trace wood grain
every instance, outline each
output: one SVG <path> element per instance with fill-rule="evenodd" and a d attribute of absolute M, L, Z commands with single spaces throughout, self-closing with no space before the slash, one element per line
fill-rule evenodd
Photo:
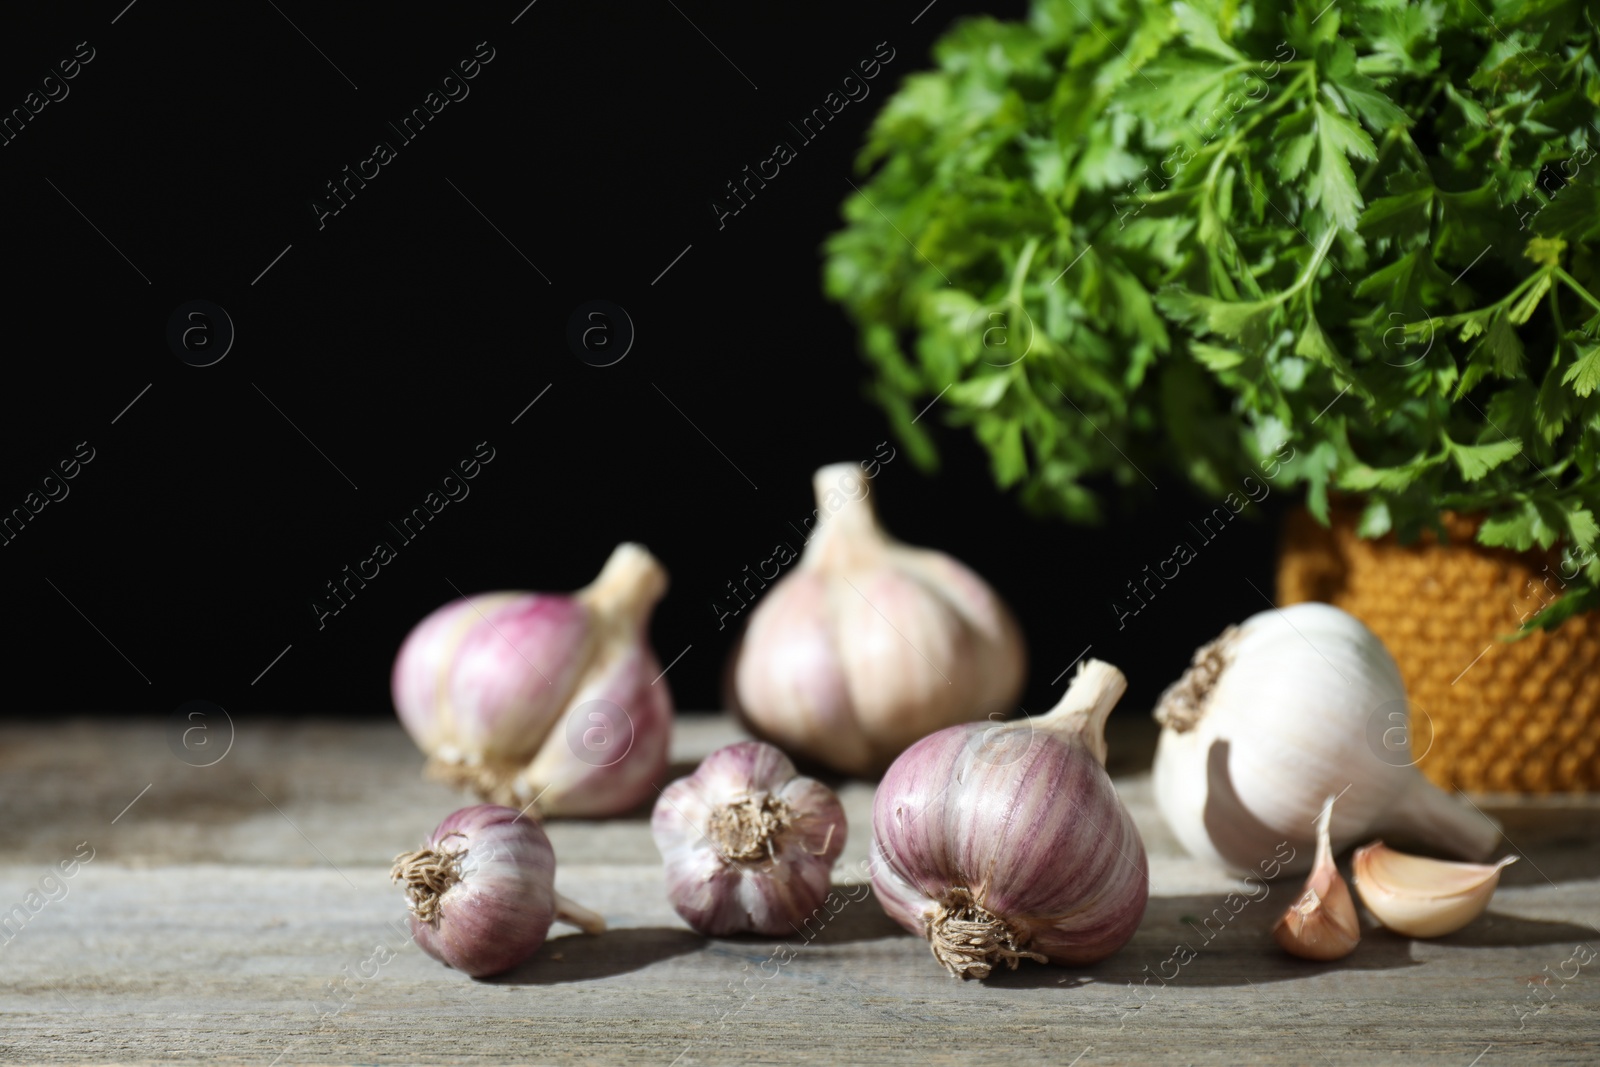
<path fill-rule="evenodd" d="M 1476 798 L 1526 860 L 1508 869 L 1489 915 L 1456 935 L 1424 943 L 1369 929 L 1354 956 L 1329 966 L 1290 960 L 1272 946 L 1268 928 L 1298 886 L 1274 883 L 1268 896 L 1199 929 L 1240 884 L 1183 856 L 1153 808 L 1147 771 L 1152 732 L 1140 717 L 1114 719 L 1112 771 L 1151 854 L 1152 900 L 1138 935 L 1118 956 L 1090 968 L 1027 967 L 981 983 L 954 981 L 866 895 L 812 932 L 785 939 L 709 940 L 690 932 L 669 907 L 644 811 L 619 820 L 551 823 L 561 892 L 604 913 L 614 929 L 598 938 L 561 931 L 531 960 L 499 979 L 475 982 L 428 959 L 402 933 L 403 900 L 386 875 L 394 853 L 414 846 L 462 798 L 420 778 L 421 756 L 392 724 L 240 722 L 227 755 L 211 767 L 189 767 L 168 748 L 168 723 L 73 722 L 0 728 L 0 911 L 22 904 L 60 862 L 93 849 L 93 858 L 63 882 L 0 950 L 0 1061 L 11 1063 L 545 1063 L 690 1065 L 763 1063 L 1080 1064 L 1588 1064 L 1600 1061 L 1600 959 L 1563 984 L 1559 976 L 1577 944 L 1600 945 L 1600 798 Z M 852 830 L 835 881 L 863 880 L 871 785 L 840 783 Z M 673 747 L 681 771 L 739 732 L 723 718 L 683 716 Z M 1194 953 L 1186 964 L 1171 963 L 1180 944 Z"/>

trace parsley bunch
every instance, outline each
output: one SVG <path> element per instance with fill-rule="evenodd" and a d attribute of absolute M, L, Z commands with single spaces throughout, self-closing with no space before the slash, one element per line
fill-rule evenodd
<path fill-rule="evenodd" d="M 842 207 L 848 226 L 827 241 L 826 291 L 850 311 L 875 374 L 872 390 L 917 463 L 937 461 L 919 412 L 969 427 L 990 453 L 995 478 L 1034 506 L 1079 521 L 1099 518 L 1103 503 L 1091 483 L 1137 493 L 1153 469 L 1179 470 L 1201 490 L 1219 496 L 1287 442 L 1294 450 L 1278 479 L 1304 486 L 1308 508 L 1326 523 L 1330 488 L 1361 495 L 1360 534 L 1413 539 L 1446 509 L 1487 514 L 1477 540 L 1518 549 L 1562 545 L 1578 578 L 1534 623 L 1548 626 L 1597 602 L 1600 489 L 1600 157 L 1600 32 L 1593 4 L 1573 0 L 1036 0 L 1029 22 L 961 21 L 935 45 L 936 70 L 908 77 L 876 118 L 858 166 L 872 177 Z"/>

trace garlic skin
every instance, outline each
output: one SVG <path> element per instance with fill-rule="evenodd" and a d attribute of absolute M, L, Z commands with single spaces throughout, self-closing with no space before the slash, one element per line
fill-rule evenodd
<path fill-rule="evenodd" d="M 930 941 L 933 954 L 952 976 L 984 978 L 999 964 L 1015 968 L 1023 957 L 1058 964 L 1087 964 L 1111 955 L 1131 938 L 1143 916 L 1148 896 L 1148 863 L 1139 833 L 1104 769 L 1104 723 L 1127 684 L 1120 670 L 1099 660 L 1088 660 L 1080 668 L 1058 706 L 1046 715 L 1000 724 L 965 724 L 947 728 L 914 744 L 894 762 L 877 789 L 873 811 L 872 883 L 887 913 L 909 931 Z"/>
<path fill-rule="evenodd" d="M 1291 954 L 1308 960 L 1327 961 L 1343 958 L 1353 952 L 1360 939 L 1360 923 L 1349 889 L 1334 863 L 1329 830 L 1335 797 L 1329 796 L 1317 821 L 1317 847 L 1311 872 L 1302 893 L 1273 927 L 1273 937 L 1281 947 Z"/>
<path fill-rule="evenodd" d="M 644 802 L 665 772 L 673 711 L 670 694 L 648 640 L 648 617 L 667 587 L 666 571 L 642 546 L 624 543 L 614 550 L 596 581 L 574 594 L 490 593 L 455 600 L 427 616 L 407 635 L 395 662 L 390 686 L 400 721 L 428 758 L 428 775 L 453 785 L 470 787 L 485 799 L 522 808 L 536 799 L 540 815 L 620 815 Z"/>
<path fill-rule="evenodd" d="M 1356 850 L 1353 860 L 1353 877 L 1357 891 L 1366 907 L 1383 926 L 1397 933 L 1414 938 L 1430 938 L 1450 934 L 1465 927 L 1487 909 L 1503 868 L 1516 861 L 1516 856 L 1506 857 L 1493 864 L 1454 863 L 1406 854 L 1386 847 L 1381 839 Z"/>
<path fill-rule="evenodd" d="M 1166 822 L 1189 853 L 1241 874 L 1253 870 L 1284 841 L 1294 847 L 1295 858 L 1282 866 L 1286 873 L 1304 873 L 1311 859 L 1312 826 L 1325 796 L 1342 797 L 1330 826 L 1333 853 L 1382 831 L 1418 839 L 1451 854 L 1475 859 L 1489 854 L 1500 837 L 1496 824 L 1431 784 L 1415 766 L 1390 763 L 1369 746 L 1369 726 L 1409 712 L 1397 666 L 1378 638 L 1354 617 L 1328 604 L 1304 603 L 1257 614 L 1197 651 L 1189 671 L 1162 696 L 1154 715 L 1163 726 L 1152 773 L 1156 799 Z"/>
<path fill-rule="evenodd" d="M 732 702 L 752 731 L 792 753 L 856 777 L 880 773 L 906 746 L 945 726 L 982 718 L 989 710 L 1015 702 L 1024 680 L 1025 653 L 1020 630 L 1008 608 L 980 577 L 948 555 L 895 542 L 879 525 L 860 468 L 849 463 L 822 467 L 813 478 L 819 513 L 824 517 L 794 569 L 774 584 L 753 611 L 733 668 Z"/>
<path fill-rule="evenodd" d="M 697 931 L 714 937 L 750 932 L 780 937 L 798 931 L 798 924 L 815 913 L 830 892 L 832 866 L 845 845 L 847 830 L 844 812 L 833 790 L 813 779 L 799 776 L 792 762 L 777 748 L 755 740 L 732 744 L 710 754 L 690 776 L 675 781 L 664 790 L 652 813 L 651 832 L 665 861 L 668 896 L 680 916 Z"/>
<path fill-rule="evenodd" d="M 481 804 L 454 812 L 437 827 L 422 850 L 398 855 L 390 877 L 406 884 L 413 936 L 420 947 L 436 959 L 475 978 L 500 973 L 523 961 L 541 946 L 554 919 L 570 923 L 593 935 L 606 930 L 603 918 L 563 897 L 553 889 L 555 861 L 550 842 L 538 824 L 510 808 Z"/>

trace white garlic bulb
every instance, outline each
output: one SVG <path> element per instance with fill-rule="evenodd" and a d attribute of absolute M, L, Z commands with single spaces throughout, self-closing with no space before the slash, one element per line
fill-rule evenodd
<path fill-rule="evenodd" d="M 456 600 L 436 610 L 413 628 L 397 656 L 392 675 L 393 700 L 403 726 L 429 758 L 428 775 L 453 785 L 470 787 L 486 800 L 520 809 L 534 802 L 542 815 L 602 816 L 624 813 L 646 800 L 666 771 L 673 708 L 665 677 L 648 641 L 648 617 L 668 584 L 665 570 L 642 545 L 619 544 L 594 582 L 574 594 L 492 593 Z"/>
<path fill-rule="evenodd" d="M 879 774 L 910 744 L 944 727 L 980 719 L 1015 700 L 1022 686 L 1025 656 L 1020 630 L 1006 606 L 980 577 L 948 555 L 895 542 L 879 525 L 858 467 L 839 463 L 817 470 L 814 483 L 821 522 L 794 571 L 777 582 L 756 607 L 735 659 L 733 701 L 753 730 L 788 751 L 853 775 Z"/>
<path fill-rule="evenodd" d="M 1399 670 L 1379 639 L 1356 618 L 1327 604 L 1304 603 L 1259 613 L 1196 652 L 1191 668 L 1163 696 L 1154 714 L 1163 727 L 1152 774 L 1158 806 L 1170 828 L 1190 853 L 1242 874 L 1287 842 L 1296 852 L 1285 872 L 1304 872 L 1312 861 L 1315 821 L 1326 796 L 1340 797 L 1330 828 L 1333 853 L 1380 833 L 1404 836 L 1450 854 L 1475 860 L 1488 854 L 1500 837 L 1494 822 L 1431 784 L 1411 761 L 1405 730 L 1409 711 Z"/>

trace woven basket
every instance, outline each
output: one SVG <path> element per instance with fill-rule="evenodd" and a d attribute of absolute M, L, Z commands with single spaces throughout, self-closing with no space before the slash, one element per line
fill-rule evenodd
<path fill-rule="evenodd" d="M 1276 576 L 1279 604 L 1324 600 L 1362 619 L 1382 640 L 1398 662 L 1412 706 L 1412 747 L 1426 776 L 1445 788 L 1536 793 L 1600 789 L 1600 611 L 1574 616 L 1552 632 L 1540 631 L 1514 643 L 1500 640 L 1518 629 L 1521 618 L 1561 591 L 1559 554 L 1488 549 L 1472 542 L 1477 520 L 1446 513 L 1447 544 L 1428 534 L 1408 547 L 1389 537 L 1371 541 L 1356 536 L 1357 509 L 1338 504 L 1327 529 L 1302 510 L 1292 513 L 1286 523 Z"/>

